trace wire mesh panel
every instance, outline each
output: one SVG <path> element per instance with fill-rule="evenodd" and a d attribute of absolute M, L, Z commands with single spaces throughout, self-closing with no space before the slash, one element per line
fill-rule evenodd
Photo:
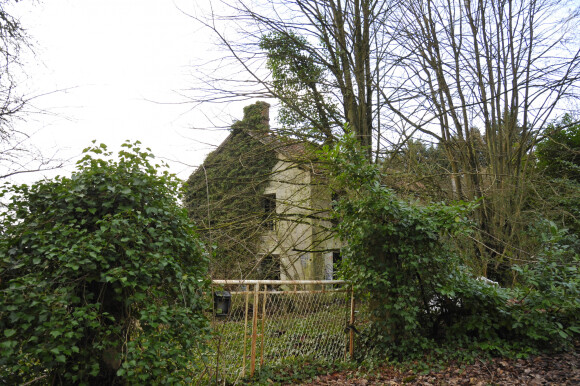
<path fill-rule="evenodd" d="M 218 316 L 214 313 L 212 317 L 212 329 L 214 338 L 211 343 L 210 357 L 207 362 L 211 365 L 210 369 L 211 378 L 218 380 L 234 380 L 244 377 L 245 358 L 250 348 L 249 343 L 244 337 L 252 332 L 252 314 L 247 320 L 246 305 L 246 294 L 234 293 L 231 297 L 230 311 L 228 315 Z M 248 303 L 248 307 L 250 310 L 253 305 Z"/>
<path fill-rule="evenodd" d="M 227 290 L 231 297 L 228 315 L 218 316 L 214 313 L 212 320 L 212 326 L 214 330 L 213 356 L 208 362 L 216 365 L 211 371 L 216 378 L 232 381 L 254 373 L 257 366 L 279 364 L 289 359 L 306 357 L 319 360 L 334 361 L 345 359 L 349 351 L 351 335 L 347 327 L 352 323 L 351 294 L 343 281 L 214 281 L 214 291 Z"/>

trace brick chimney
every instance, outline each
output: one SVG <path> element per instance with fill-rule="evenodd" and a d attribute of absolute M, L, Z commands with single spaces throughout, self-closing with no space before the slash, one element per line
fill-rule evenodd
<path fill-rule="evenodd" d="M 248 125 L 251 130 L 257 130 L 262 131 L 269 132 L 270 127 L 269 122 L 269 115 L 270 103 L 259 101 L 251 105 L 244 107 L 244 115 L 243 122 Z"/>
<path fill-rule="evenodd" d="M 266 102 L 260 101 L 256 103 L 261 105 L 262 124 L 265 125 L 268 129 L 270 128 L 269 121 L 270 120 L 269 115 L 270 104 Z"/>

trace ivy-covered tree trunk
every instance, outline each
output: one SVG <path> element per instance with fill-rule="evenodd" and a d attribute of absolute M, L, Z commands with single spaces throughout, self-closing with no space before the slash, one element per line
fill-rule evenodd
<path fill-rule="evenodd" d="M 367 158 L 372 161 L 372 143 L 381 141 L 376 125 L 378 107 L 373 100 L 381 94 L 378 69 L 381 60 L 387 54 L 387 46 L 382 44 L 386 25 L 382 24 L 382 17 L 390 6 L 387 2 L 374 0 L 306 1 L 291 1 L 270 0 L 259 4 L 250 4 L 243 1 L 225 6 L 236 14 L 230 19 L 244 25 L 241 29 L 248 28 L 248 24 L 255 24 L 256 31 L 244 35 L 256 40 L 239 42 L 234 44 L 218 31 L 213 20 L 198 20 L 213 30 L 231 53 L 234 59 L 243 65 L 251 79 L 250 83 L 258 83 L 259 95 L 273 97 L 280 101 L 279 131 L 291 136 L 327 143 L 334 142 L 336 135 L 344 134 L 345 122 L 356 135 L 357 139 L 366 150 Z M 262 56 L 266 53 L 266 66 L 270 73 L 264 77 L 262 71 L 253 67 L 253 58 Z M 238 97 L 241 90 L 221 87 L 214 92 Z M 285 9 L 284 15 L 258 11 L 262 9 Z"/>

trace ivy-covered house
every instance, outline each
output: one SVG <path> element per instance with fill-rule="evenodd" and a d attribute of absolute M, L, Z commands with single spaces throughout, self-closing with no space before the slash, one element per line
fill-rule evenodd
<path fill-rule="evenodd" d="M 211 269 L 213 278 L 235 279 L 242 278 L 294 280 L 301 279 L 329 279 L 333 277 L 334 266 L 339 258 L 339 245 L 333 234 L 329 211 L 332 201 L 330 189 L 326 186 L 324 176 L 317 167 L 312 155 L 314 145 L 291 139 L 278 137 L 269 130 L 269 105 L 262 101 L 244 108 L 244 118 L 231 126 L 230 134 L 216 150 L 209 154 L 205 161 L 189 178 L 185 196 L 185 203 L 201 234 L 209 245 L 215 246 Z"/>

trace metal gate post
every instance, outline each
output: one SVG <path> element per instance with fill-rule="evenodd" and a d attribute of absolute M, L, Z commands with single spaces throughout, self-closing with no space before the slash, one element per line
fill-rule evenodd
<path fill-rule="evenodd" d="M 351 360 L 353 359 L 354 353 L 354 340 L 355 334 L 354 330 L 355 316 L 355 307 L 354 290 L 352 286 L 351 287 L 351 305 L 350 322 L 350 326 L 349 330 L 350 334 L 349 345 L 349 352 Z"/>
<path fill-rule="evenodd" d="M 246 367 L 247 349 L 247 340 L 248 336 L 247 332 L 248 322 L 249 298 L 249 292 L 245 291 L 245 302 L 244 323 L 244 330 L 243 351 L 243 357 L 242 374 L 242 378 L 246 377 L 245 376 Z"/>
<path fill-rule="evenodd" d="M 257 329 L 257 323 L 259 300 L 259 290 L 260 284 L 256 283 L 254 289 L 254 297 L 253 312 L 252 329 L 251 352 L 250 375 L 252 378 L 255 372 L 256 358 Z"/>
<path fill-rule="evenodd" d="M 266 314 L 267 290 L 267 285 L 264 286 L 262 303 L 261 334 L 260 359 L 260 366 L 264 366 L 264 352 L 265 332 Z"/>

